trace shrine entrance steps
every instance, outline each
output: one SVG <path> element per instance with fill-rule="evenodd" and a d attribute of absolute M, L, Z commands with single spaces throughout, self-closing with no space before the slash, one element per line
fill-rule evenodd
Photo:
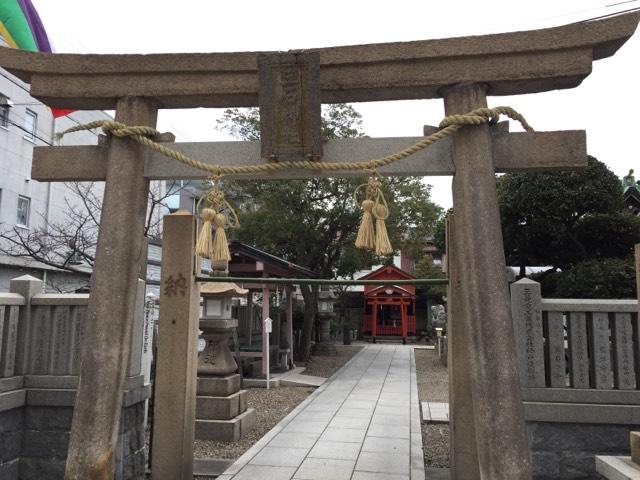
<path fill-rule="evenodd" d="M 403 345 L 377 345 L 368 345 L 332 377 L 323 384 L 221 475 L 218 480 L 242 480 L 255 479 L 268 480 L 313 479 L 356 480 L 425 480 L 419 405 L 415 371 L 415 359 L 412 347 Z"/>

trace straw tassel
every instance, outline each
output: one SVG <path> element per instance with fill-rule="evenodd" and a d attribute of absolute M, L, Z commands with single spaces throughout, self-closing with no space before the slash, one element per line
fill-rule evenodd
<path fill-rule="evenodd" d="M 365 199 L 362 203 L 361 207 L 363 212 L 355 244 L 356 247 L 371 250 L 375 249 L 375 235 L 372 212 L 375 204 L 371 199 Z"/>
<path fill-rule="evenodd" d="M 210 258 L 213 250 L 212 235 L 212 223 L 216 215 L 215 210 L 208 208 L 204 208 L 201 213 L 201 217 L 204 222 L 200 231 L 196 245 L 196 254 L 201 257 Z"/>
<path fill-rule="evenodd" d="M 231 259 L 227 238 L 225 231 L 225 226 L 227 222 L 227 217 L 221 213 L 217 213 L 214 218 L 214 222 L 216 226 L 215 236 L 213 242 L 212 253 L 210 258 L 213 262 L 220 261 L 230 261 Z"/>
<path fill-rule="evenodd" d="M 385 222 L 389 215 L 388 207 L 385 204 L 379 203 L 374 206 L 373 213 L 376 219 L 375 232 L 375 251 L 377 255 L 387 255 L 394 252 L 389 239 Z"/>

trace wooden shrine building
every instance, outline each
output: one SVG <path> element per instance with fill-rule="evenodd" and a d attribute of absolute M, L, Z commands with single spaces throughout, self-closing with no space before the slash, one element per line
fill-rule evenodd
<path fill-rule="evenodd" d="M 242 287 L 249 290 L 246 301 L 246 308 L 238 312 L 239 326 L 238 330 L 239 350 L 239 357 L 262 361 L 261 373 L 266 374 L 264 359 L 268 348 L 272 359 L 271 366 L 275 365 L 285 354 L 287 359 L 280 363 L 293 366 L 293 321 L 292 316 L 294 291 L 291 286 L 277 286 L 269 284 L 239 283 Z M 270 278 L 315 278 L 316 274 L 311 270 L 287 261 L 281 258 L 237 241 L 230 241 L 229 246 L 231 257 L 229 264 L 229 275 L 233 277 Z M 267 346 L 267 339 L 263 332 L 263 320 L 268 317 L 273 320 L 273 330 Z M 272 316 L 271 293 L 276 292 L 276 303 L 283 294 L 283 308 Z M 262 295 L 262 312 L 254 312 L 254 295 L 257 293 Z M 279 313 L 283 310 L 284 317 Z"/>
<path fill-rule="evenodd" d="M 416 298 L 414 285 L 385 285 L 381 286 L 371 285 L 365 285 L 364 290 L 365 311 L 363 315 L 362 330 L 364 335 L 370 337 L 375 344 L 376 337 L 400 337 L 405 344 L 408 336 L 415 336 L 416 332 L 415 303 Z M 403 280 L 416 278 L 396 267 L 391 265 L 382 267 L 366 275 L 361 279 L 374 280 Z"/>

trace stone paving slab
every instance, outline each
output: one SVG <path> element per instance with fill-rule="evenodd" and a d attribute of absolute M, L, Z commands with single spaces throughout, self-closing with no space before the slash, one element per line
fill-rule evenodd
<path fill-rule="evenodd" d="M 422 410 L 422 417 L 423 421 L 427 422 L 436 423 L 449 423 L 449 403 L 429 402 L 421 402 Z"/>
<path fill-rule="evenodd" d="M 418 399 L 413 348 L 405 345 L 368 345 L 306 399 L 241 457 L 218 478 L 225 480 L 240 480 L 252 478 L 263 480 L 313 480 L 317 479 L 352 480 L 425 480 L 420 419 L 420 406 Z"/>

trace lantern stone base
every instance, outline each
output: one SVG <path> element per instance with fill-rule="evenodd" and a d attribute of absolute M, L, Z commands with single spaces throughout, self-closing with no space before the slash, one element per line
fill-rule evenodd
<path fill-rule="evenodd" d="M 220 397 L 226 397 L 236 392 L 240 391 L 241 380 L 239 374 L 232 374 L 224 377 L 199 377 L 197 380 L 197 389 L 198 395 Z"/>
<path fill-rule="evenodd" d="M 330 343 L 317 343 L 314 348 L 314 354 L 320 356 L 337 356 L 337 351 L 334 344 Z"/>
<path fill-rule="evenodd" d="M 197 419 L 195 432 L 196 439 L 205 440 L 216 440 L 229 442 L 236 441 L 245 436 L 254 428 L 256 420 L 256 412 L 254 408 L 249 408 L 244 412 L 230 420 L 213 420 Z"/>
<path fill-rule="evenodd" d="M 196 439 L 203 440 L 237 441 L 253 429 L 256 419 L 256 410 L 247 408 L 247 390 L 240 390 L 240 374 L 233 374 L 222 377 L 199 376 L 197 383 L 196 414 Z"/>
<path fill-rule="evenodd" d="M 202 419 L 223 420 L 230 420 L 237 416 L 242 412 L 246 411 L 247 407 L 247 394 L 246 390 L 242 390 L 226 397 L 200 396 L 197 397 L 196 410 L 196 418 Z"/>

